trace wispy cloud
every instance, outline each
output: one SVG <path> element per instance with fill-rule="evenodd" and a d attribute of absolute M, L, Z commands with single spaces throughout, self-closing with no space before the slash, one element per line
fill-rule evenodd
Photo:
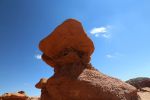
<path fill-rule="evenodd" d="M 114 56 L 110 54 L 107 54 L 106 57 L 109 58 L 113 58 Z"/>
<path fill-rule="evenodd" d="M 115 58 L 119 58 L 124 56 L 124 55 L 118 52 L 116 52 L 112 53 L 106 54 L 106 58 L 110 59 Z"/>
<path fill-rule="evenodd" d="M 106 27 L 97 27 L 99 28 L 94 28 L 91 30 L 91 34 L 102 33 L 108 32 L 107 31 Z"/>
<path fill-rule="evenodd" d="M 106 55 L 105 54 L 106 58 L 110 59 L 115 58 L 119 58 L 123 56 L 123 55 L 117 52 L 113 53 L 107 54 Z"/>
<path fill-rule="evenodd" d="M 96 37 L 103 36 L 103 37 L 108 39 L 109 37 L 110 39 L 111 34 L 109 32 L 110 26 L 105 26 L 107 27 L 101 26 L 103 27 L 96 27 L 92 29 L 91 29 L 90 33 Z"/>
<path fill-rule="evenodd" d="M 37 59 L 41 59 L 41 54 L 36 54 L 35 57 Z"/>

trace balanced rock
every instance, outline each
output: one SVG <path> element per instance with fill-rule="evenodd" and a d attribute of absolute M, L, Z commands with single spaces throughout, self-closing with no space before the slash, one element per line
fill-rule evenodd
<path fill-rule="evenodd" d="M 69 19 L 67 20 L 56 28 L 51 34 L 41 41 L 39 46 L 40 50 L 44 53 L 42 57 L 44 61 L 50 65 L 51 67 L 55 67 L 59 66 L 59 67 L 72 63 L 81 61 L 84 62 L 88 63 L 90 61 L 90 57 L 94 50 L 94 46 L 93 43 L 88 37 L 82 27 L 81 23 L 73 19 Z"/>
<path fill-rule="evenodd" d="M 138 100 L 137 91 L 137 89 L 129 84 L 126 83 L 118 79 L 110 77 L 100 72 L 94 68 L 92 66 L 90 63 L 90 59 L 92 54 L 94 50 L 94 46 L 92 41 L 90 39 L 86 34 L 80 22 L 74 19 L 68 19 L 60 25 L 49 35 L 41 41 L 39 47 L 40 49 L 43 53 L 42 59 L 49 65 L 54 68 L 54 75 L 48 79 L 45 85 L 44 85 L 47 92 L 47 94 L 49 98 L 49 100 Z M 46 100 L 48 99 L 44 99 L 42 100 Z"/>

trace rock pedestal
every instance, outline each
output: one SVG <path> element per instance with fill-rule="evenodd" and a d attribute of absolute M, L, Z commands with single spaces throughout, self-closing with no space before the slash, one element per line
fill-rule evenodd
<path fill-rule="evenodd" d="M 48 91 L 46 92 L 42 92 L 41 97 L 45 98 L 41 100 L 138 100 L 137 92 L 136 88 L 118 79 L 110 77 L 100 72 L 91 66 L 90 62 L 91 56 L 94 50 L 94 46 L 92 41 L 90 39 L 86 34 L 80 22 L 74 19 L 69 19 L 65 21 L 60 25 L 49 35 L 40 42 L 39 47 L 40 49 L 43 53 L 42 58 L 47 64 L 54 68 L 54 75 L 48 79 L 42 88 L 40 86 L 40 89 Z"/>

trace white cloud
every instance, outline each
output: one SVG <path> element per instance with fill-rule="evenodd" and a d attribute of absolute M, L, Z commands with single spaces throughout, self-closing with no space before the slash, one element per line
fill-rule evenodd
<path fill-rule="evenodd" d="M 37 59 L 41 59 L 42 54 L 41 56 L 41 54 L 36 54 L 35 57 Z"/>
<path fill-rule="evenodd" d="M 106 27 L 101 27 L 97 28 L 93 28 L 90 33 L 92 34 L 103 33 L 107 32 L 107 31 Z"/>
<path fill-rule="evenodd" d="M 110 54 L 107 54 L 106 57 L 109 58 L 113 58 L 114 56 Z"/>
<path fill-rule="evenodd" d="M 123 57 L 123 55 L 117 52 L 109 54 L 106 54 L 106 58 L 112 59 L 113 58 L 118 58 Z"/>
<path fill-rule="evenodd" d="M 101 37 L 107 38 L 107 39 L 111 37 L 111 34 L 108 32 L 110 28 L 110 26 L 105 26 L 107 27 L 102 26 L 104 27 L 98 27 L 94 28 L 89 32 L 96 37 L 103 36 Z"/>

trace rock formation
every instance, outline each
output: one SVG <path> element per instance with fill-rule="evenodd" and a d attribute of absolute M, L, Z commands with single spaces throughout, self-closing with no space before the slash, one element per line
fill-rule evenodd
<path fill-rule="evenodd" d="M 40 97 L 30 97 L 26 95 L 24 91 L 20 91 L 16 93 L 4 93 L 1 97 L 0 95 L 0 100 L 41 100 Z"/>
<path fill-rule="evenodd" d="M 46 88 L 47 79 L 46 78 L 42 78 L 35 86 L 36 88 L 41 89 L 41 99 L 39 100 L 49 100 L 50 96 L 49 98 L 48 92 Z"/>
<path fill-rule="evenodd" d="M 147 87 L 149 87 L 150 89 L 150 78 L 144 77 L 137 77 L 139 78 L 134 78 L 127 81 L 125 82 L 137 88 L 138 90 L 143 91 L 142 88 Z"/>
<path fill-rule="evenodd" d="M 20 91 L 17 93 L 6 93 L 1 96 L 1 100 L 29 100 L 29 98 L 25 93 L 24 91 Z"/>
<path fill-rule="evenodd" d="M 47 100 L 47 97 L 49 98 L 48 100 L 138 100 L 137 92 L 136 88 L 118 79 L 110 77 L 100 72 L 94 68 L 92 66 L 90 63 L 90 59 L 92 54 L 94 50 L 94 46 L 92 41 L 90 39 L 86 34 L 83 28 L 81 23 L 79 21 L 72 19 L 68 19 L 60 25 L 49 35 L 40 42 L 39 47 L 42 52 L 43 52 L 42 59 L 49 65 L 54 68 L 54 75 L 48 79 L 46 83 L 44 83 L 44 85 L 36 85 L 36 87 L 46 91 L 47 92 L 42 92 L 41 97 L 45 96 L 46 99 L 41 99 L 43 100 Z M 42 81 L 41 81 L 37 84 L 43 84 Z"/>

